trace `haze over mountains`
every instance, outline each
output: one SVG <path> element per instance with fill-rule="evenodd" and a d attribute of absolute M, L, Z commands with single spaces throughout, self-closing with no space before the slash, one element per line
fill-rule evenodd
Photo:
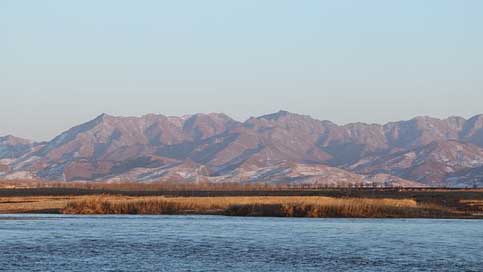
<path fill-rule="evenodd" d="M 276 113 L 248 119 L 244 122 L 239 122 L 222 113 L 200 114 L 178 117 L 151 114 L 140 117 L 116 117 L 104 114 L 90 121 L 70 129 L 48 142 L 39 143 L 10 136 L 0 137 L 0 179 L 32 178 L 45 180 L 130 181 L 147 182 L 160 181 L 197 182 L 249 182 L 339 184 L 369 184 L 407 186 L 483 186 L 483 115 L 477 115 L 467 120 L 460 117 L 441 119 L 426 117 L 417 117 L 408 121 L 394 122 L 383 125 L 356 123 L 340 126 L 328 121 L 320 121 L 307 116 L 281 111 Z"/>

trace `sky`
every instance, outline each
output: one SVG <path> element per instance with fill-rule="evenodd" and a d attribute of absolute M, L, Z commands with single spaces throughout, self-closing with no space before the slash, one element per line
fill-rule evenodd
<path fill-rule="evenodd" d="M 123 116 L 138 116 L 149 113 L 176 115 L 204 112 L 223 112 L 240 121 L 282 109 L 342 124 L 353 122 L 382 123 L 425 115 L 442 118 L 455 115 L 467 117 L 483 112 L 483 1 L 447 0 L 405 0 L 395 1 L 379 0 L 295 1 L 273 0 L 213 1 L 150 1 L 94 0 L 72 1 L 1 0 L 0 5 L 0 135 L 10 134 L 36 140 L 49 140 L 66 129 L 94 118 L 101 113 Z"/>

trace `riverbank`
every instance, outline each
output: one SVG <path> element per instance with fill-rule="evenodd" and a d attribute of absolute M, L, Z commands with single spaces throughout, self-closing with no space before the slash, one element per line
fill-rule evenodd
<path fill-rule="evenodd" d="M 447 202 L 447 206 L 433 202 L 422 202 L 408 198 L 366 198 L 344 197 L 296 196 L 254 196 L 246 197 L 242 196 L 226 197 L 180 197 L 146 196 L 98 195 L 88 195 L 86 196 L 41 196 L 19 197 L 0 197 L 0 213 L 53 213 L 76 214 L 189 214 L 239 216 L 305 217 L 362 218 L 483 218 L 483 201 L 476 199 L 464 199 L 457 202 Z"/>

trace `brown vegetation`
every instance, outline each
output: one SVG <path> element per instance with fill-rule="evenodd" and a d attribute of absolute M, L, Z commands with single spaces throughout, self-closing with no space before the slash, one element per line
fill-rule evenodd
<path fill-rule="evenodd" d="M 164 183 L 141 184 L 137 183 L 63 183 L 23 181 L 1 182 L 5 186 L 0 191 L 0 213 L 38 212 L 94 214 L 213 214 L 251 216 L 330 217 L 391 217 L 468 218 L 483 217 L 483 189 L 413 188 L 330 188 L 305 185 L 225 184 L 186 184 Z"/>
<path fill-rule="evenodd" d="M 69 200 L 72 200 L 72 198 L 67 196 L 32 196 L 30 197 L 0 197 L 0 214 L 17 213 L 59 213 L 62 208 L 66 205 Z"/>
<path fill-rule="evenodd" d="M 471 208 L 474 212 L 478 212 L 481 214 L 483 214 L 483 200 L 478 200 L 473 199 L 469 200 L 461 200 L 460 203 L 461 204 L 464 206 Z"/>
<path fill-rule="evenodd" d="M 288 217 L 337 217 L 372 218 L 433 218 L 438 217 L 449 218 L 463 215 L 445 208 L 433 205 L 419 204 L 415 201 L 410 199 L 365 199 L 343 198 L 339 199 L 326 197 L 230 197 L 178 198 L 155 197 L 139 198 L 129 198 L 117 196 L 92 196 L 68 202 L 62 212 L 69 214 L 213 214 L 235 216 L 265 216 Z"/>

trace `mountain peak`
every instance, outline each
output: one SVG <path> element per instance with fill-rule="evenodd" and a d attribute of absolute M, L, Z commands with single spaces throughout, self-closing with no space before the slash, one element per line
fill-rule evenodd
<path fill-rule="evenodd" d="M 480 115 L 476 115 L 470 118 L 468 121 L 473 122 L 482 122 L 483 124 L 483 114 L 478 114 Z"/>
<path fill-rule="evenodd" d="M 15 159 L 26 154 L 32 150 L 34 146 L 33 142 L 29 140 L 13 136 L 14 135 L 7 135 L 0 138 L 0 159 Z"/>
<path fill-rule="evenodd" d="M 108 113 L 103 113 L 99 115 L 95 118 L 89 122 L 86 123 L 88 123 L 92 122 L 95 123 L 99 123 L 109 120 L 115 119 L 117 117 L 107 114 Z"/>
<path fill-rule="evenodd" d="M 258 119 L 273 120 L 277 120 L 281 118 L 289 116 L 298 117 L 310 117 L 306 115 L 295 114 L 297 113 L 292 113 L 288 111 L 284 110 L 277 111 L 279 112 L 263 115 L 257 118 Z"/>
<path fill-rule="evenodd" d="M 326 164 L 360 174 L 383 172 L 426 182 L 446 182 L 446 174 L 461 167 L 483 167 L 483 149 L 475 146 L 483 147 L 483 115 L 477 115 L 468 120 L 458 117 L 449 117 L 444 120 L 421 115 L 408 121 L 395 122 L 384 125 L 357 123 L 340 126 L 329 121 L 323 121 L 303 115 L 281 110 L 274 113 L 251 118 L 242 124 L 221 113 L 199 113 L 180 117 L 155 114 L 122 117 L 114 116 L 104 113 L 89 121 L 72 128 L 45 144 L 21 144 L 22 140 L 13 136 L 0 137 L 0 159 L 8 159 L 16 171 L 32 173 L 36 177 L 47 180 L 105 180 L 113 177 L 139 181 L 155 181 L 176 176 L 177 180 L 189 182 L 199 178 L 216 181 L 242 178 L 238 173 L 250 180 L 257 180 L 257 171 L 268 179 L 276 178 L 270 168 L 281 162 L 292 164 L 314 164 L 318 167 L 304 166 L 301 172 L 292 172 L 295 181 L 308 173 L 322 179 Z M 432 165 L 440 166 L 438 175 L 426 176 L 425 172 L 432 171 Z M 201 168 L 210 170 L 209 175 L 199 176 Z M 286 167 L 280 167 L 281 176 L 286 177 Z"/>
<path fill-rule="evenodd" d="M 410 121 L 423 122 L 440 121 L 440 119 L 436 118 L 435 118 L 428 116 L 422 115 L 424 116 L 417 116 L 410 120 Z"/>
<path fill-rule="evenodd" d="M 16 144 L 31 144 L 32 142 L 31 140 L 25 139 L 8 134 L 9 135 L 1 136 L 0 137 L 0 143 L 9 144 L 13 145 Z"/>
<path fill-rule="evenodd" d="M 203 118 L 220 119 L 227 119 L 232 120 L 232 118 L 225 114 L 223 113 L 211 112 L 209 113 L 198 113 L 190 115 L 186 115 L 187 119 L 194 118 Z"/>
<path fill-rule="evenodd" d="M 114 117 L 106 113 L 103 113 L 101 114 L 94 119 L 103 119 L 112 117 Z"/>

